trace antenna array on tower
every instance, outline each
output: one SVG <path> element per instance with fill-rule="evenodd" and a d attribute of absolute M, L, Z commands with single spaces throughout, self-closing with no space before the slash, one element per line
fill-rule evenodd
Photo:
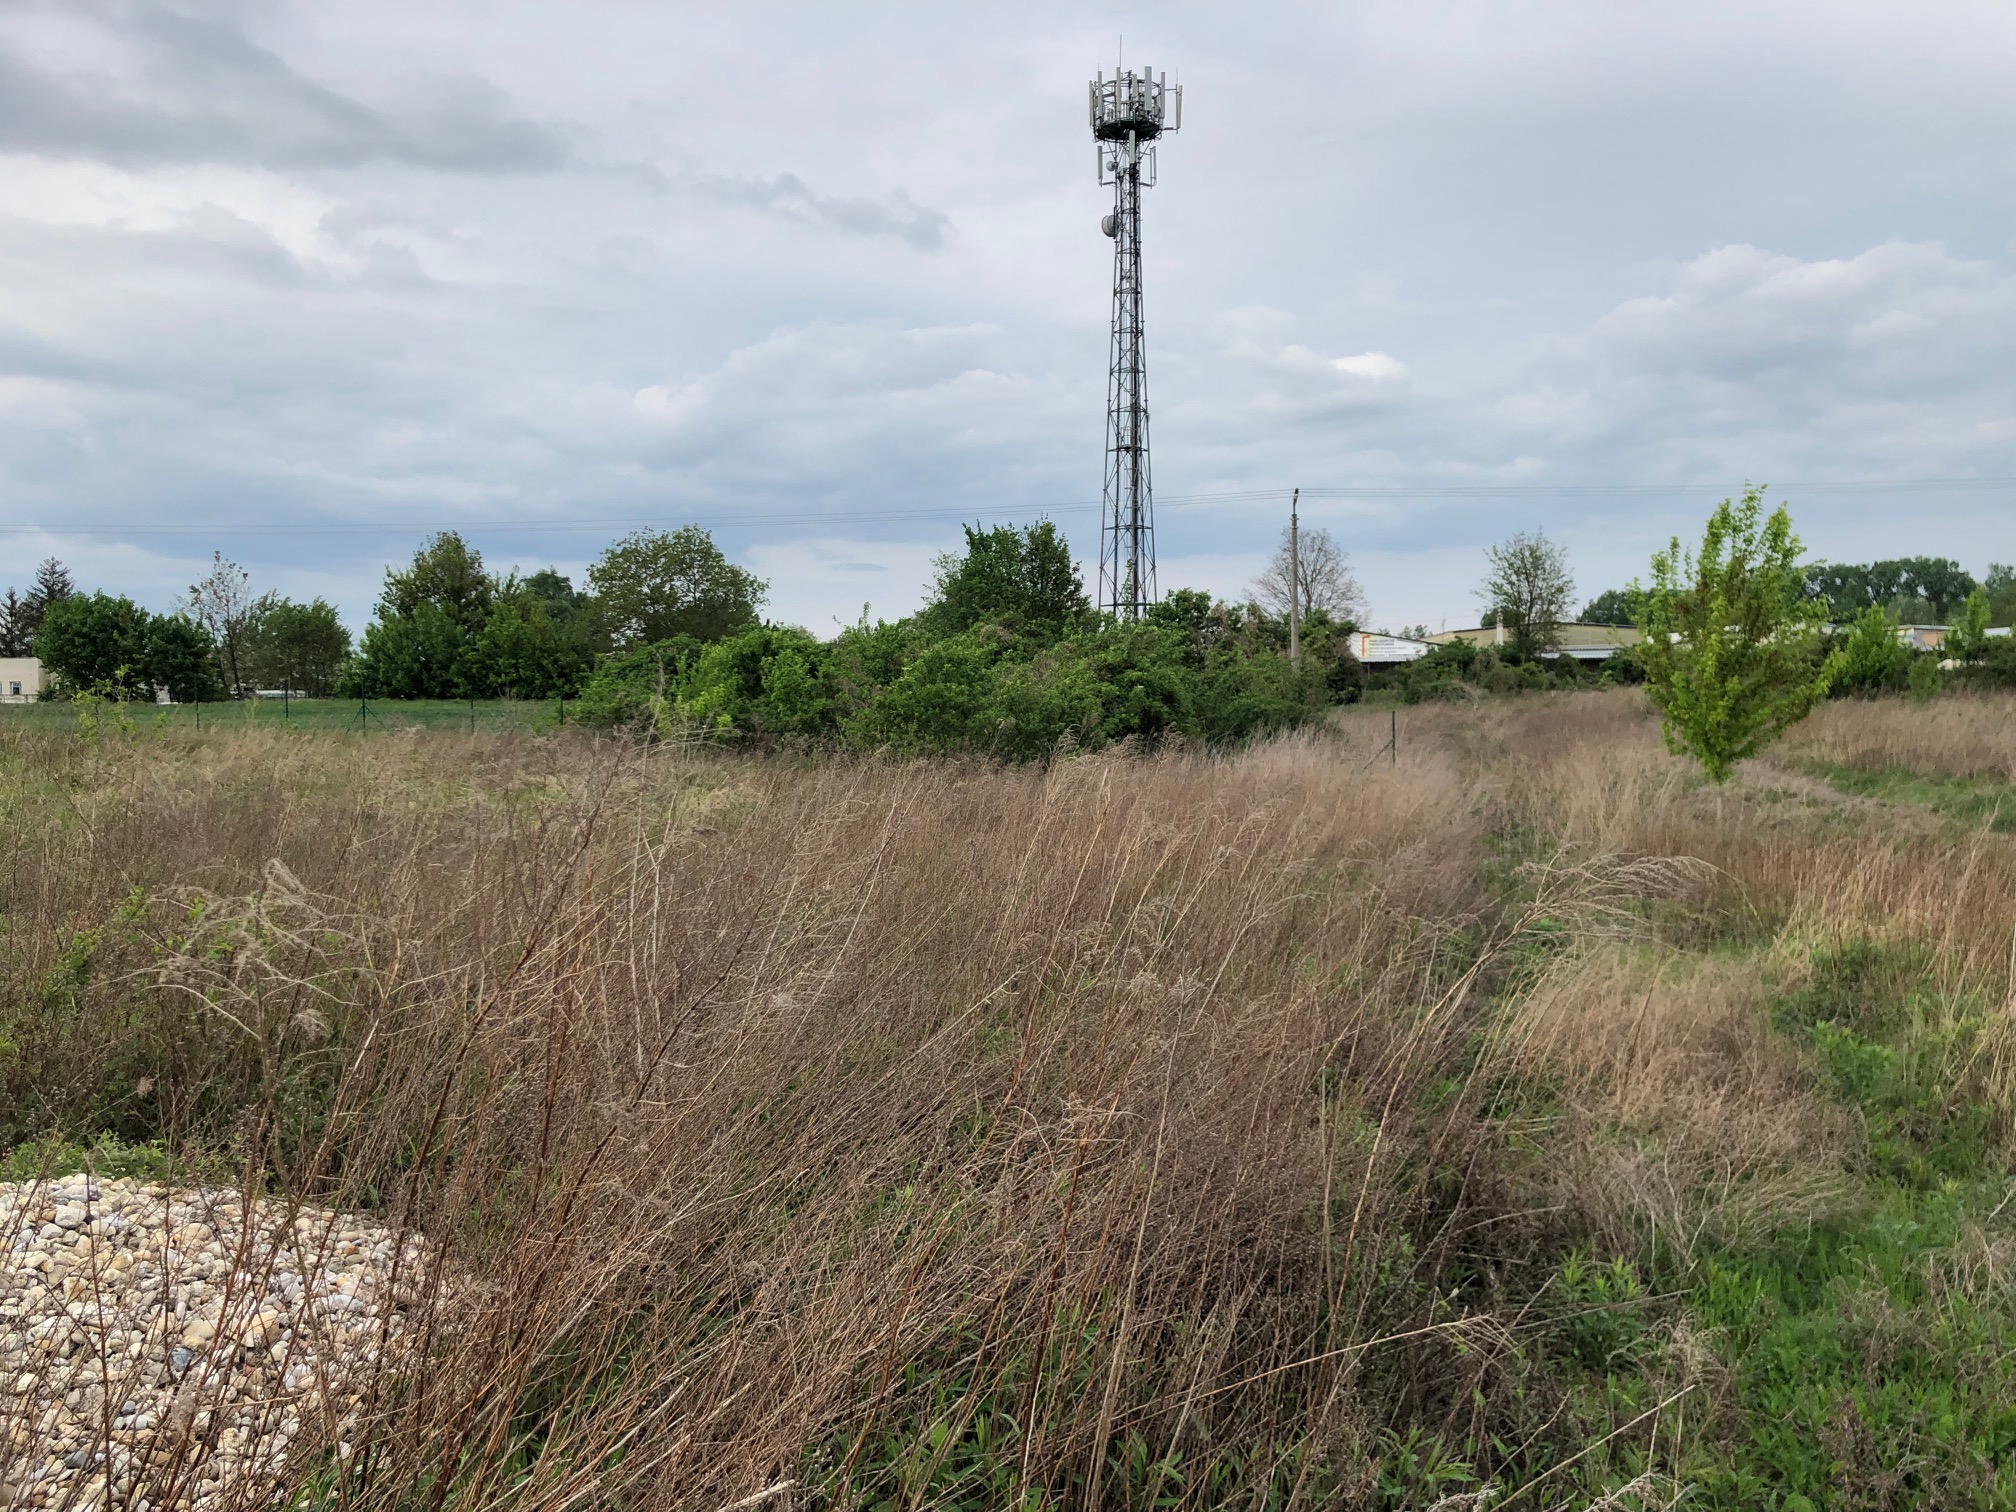
<path fill-rule="evenodd" d="M 1114 187 L 1114 208 L 1100 223 L 1115 245 L 1115 254 L 1100 574 L 1100 607 L 1123 619 L 1138 619 L 1157 598 L 1141 276 L 1140 191 L 1154 184 L 1156 142 L 1181 126 L 1182 91 L 1148 69 L 1099 77 L 1089 84 L 1089 116 L 1098 151 L 1100 182 Z"/>

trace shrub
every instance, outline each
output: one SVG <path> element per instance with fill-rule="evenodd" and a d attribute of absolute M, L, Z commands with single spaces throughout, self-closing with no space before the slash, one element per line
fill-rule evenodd
<path fill-rule="evenodd" d="M 1710 515 L 1698 555 L 1683 550 L 1677 537 L 1652 560 L 1653 585 L 1642 604 L 1641 648 L 1651 698 L 1664 716 L 1664 735 L 1670 750 L 1695 756 L 1712 781 L 1725 781 L 1734 763 L 1755 753 L 1808 713 L 1825 693 L 1834 670 L 1832 660 L 1816 663 L 1817 638 L 1826 602 L 1807 598 L 1798 540 L 1782 505 L 1760 524 L 1762 490 L 1751 488 L 1737 501 L 1724 500 Z"/>
<path fill-rule="evenodd" d="M 1902 690 L 1909 682 L 1911 654 L 1898 637 L 1894 623 L 1884 608 L 1873 604 L 1857 615 L 1841 645 L 1831 689 L 1838 695 L 1868 695 Z"/>

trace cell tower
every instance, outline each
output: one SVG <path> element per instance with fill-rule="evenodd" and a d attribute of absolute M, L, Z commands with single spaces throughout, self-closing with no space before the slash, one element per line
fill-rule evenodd
<path fill-rule="evenodd" d="M 1181 124 L 1182 91 L 1151 70 L 1120 71 L 1110 80 L 1102 74 L 1089 85 L 1090 123 L 1097 143 L 1100 183 L 1114 187 L 1114 210 L 1102 220 L 1102 228 L 1115 243 L 1115 252 L 1100 576 L 1100 607 L 1123 619 L 1138 619 L 1157 596 L 1142 302 L 1140 192 L 1155 183 L 1156 142 Z"/>

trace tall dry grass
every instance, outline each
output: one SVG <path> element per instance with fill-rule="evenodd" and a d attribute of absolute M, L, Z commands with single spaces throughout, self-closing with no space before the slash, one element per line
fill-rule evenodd
<path fill-rule="evenodd" d="M 2007 995 L 2016 953 L 2016 837 L 1983 831 L 1956 837 L 1950 827 L 1917 824 L 1914 808 L 1849 797 L 1777 771 L 1767 758 L 1745 765 L 1737 780 L 1718 788 L 1663 748 L 1654 711 L 1637 692 L 1621 691 L 1458 710 L 1425 706 L 1413 714 L 1414 737 L 1469 752 L 1480 798 L 1538 843 L 1593 853 L 1691 857 L 1707 868 L 1696 899 L 1723 914 L 1718 927 L 1747 928 L 1763 937 L 1785 930 L 1816 940 L 1864 937 L 1930 943 L 1958 981 Z M 1957 754 L 1945 758 L 1950 768 L 1977 758 L 1980 732 L 2016 722 L 2016 698 L 1983 695 L 1935 704 L 1926 728 L 1950 733 Z M 1844 725 L 1865 719 L 1877 733 L 1867 745 L 1897 751 L 1895 714 L 1916 707 L 1887 701 L 1843 701 L 1823 712 Z"/>
<path fill-rule="evenodd" d="M 295 743 L 246 736 L 205 745 L 13 753 L 66 807 L 14 838 L 7 909 L 17 984 L 54 984 L 17 1025 L 16 1134 L 110 1126 L 234 1152 L 279 1190 L 424 1229 L 456 1278 L 421 1366 L 384 1387 L 328 1495 L 334 1504 L 718 1506 L 787 1481 L 806 1502 L 932 1504 L 958 1490 L 963 1433 L 1013 1434 L 1013 1495 L 1144 1506 L 1172 1484 L 1318 1505 L 1362 1490 L 1378 1429 L 1408 1414 L 1457 1415 L 1493 1351 L 1451 1348 L 1468 1326 L 1435 1290 L 1462 1215 L 1495 1199 L 1444 1179 L 1473 1133 L 1459 1106 L 1428 1116 L 1417 1090 L 1456 1063 L 1502 923 L 1478 876 L 1484 818 L 1444 753 L 1358 773 L 1319 740 L 1238 755 L 1102 756 L 1044 770 L 917 763 L 734 764 L 670 752 L 518 740 Z M 946 1463 L 896 1450 L 942 1423 Z"/>
<path fill-rule="evenodd" d="M 1899 698 L 1836 701 L 1823 706 L 1788 733 L 1781 751 L 1786 755 L 1878 770 L 1898 768 L 1939 776 L 1986 776 L 2016 783 L 2016 700 L 2003 693 L 1949 694 L 1929 703 Z"/>
<path fill-rule="evenodd" d="M 87 745 L 52 735 L 6 737 L 0 889 L 15 1054 L 0 1070 L 7 1139 L 108 1129 L 229 1156 L 273 1190 L 424 1230 L 453 1284 L 415 1319 L 428 1348 L 373 1393 L 349 1457 L 296 1460 L 317 1506 L 726 1507 L 767 1492 L 778 1505 L 1324 1506 L 1366 1503 L 1385 1435 L 1425 1429 L 1464 1447 L 1482 1471 L 1549 1432 L 1553 1383 L 1521 1365 L 1536 1265 L 1568 1243 L 1650 1230 L 1674 1247 L 1819 1211 L 1835 1194 L 1805 1161 L 1831 1134 L 1799 1064 L 1768 1042 L 1762 980 L 1734 966 L 1658 967 L 1689 935 L 1780 942 L 1893 934 L 1930 945 L 1957 990 L 2008 993 L 2016 850 L 2008 839 L 1890 831 L 1763 779 L 1710 790 L 1664 751 L 1640 698 L 1621 694 L 1407 712 L 1398 762 L 1375 761 L 1365 722 L 1240 753 L 1109 754 L 1038 768 L 861 760 L 743 762 L 679 750 L 524 737 L 223 738 Z M 1492 1090 L 1505 1076 L 1554 1077 L 1563 1091 L 1540 1189 L 1506 1158 Z"/>

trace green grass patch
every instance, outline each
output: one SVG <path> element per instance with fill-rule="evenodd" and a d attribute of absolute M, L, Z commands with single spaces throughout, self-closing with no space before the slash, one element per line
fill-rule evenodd
<path fill-rule="evenodd" d="M 157 705 L 144 703 L 97 707 L 94 717 L 101 723 L 117 716 L 137 730 L 170 729 L 181 732 L 227 732 L 249 728 L 367 734 L 415 729 L 448 733 L 547 730 L 563 722 L 563 706 L 557 701 L 495 700 L 370 700 L 360 706 L 359 700 L 298 698 L 284 701 L 262 699 L 200 704 Z M 72 732 L 82 730 L 78 709 L 66 701 L 0 706 L 0 728 Z"/>
<path fill-rule="evenodd" d="M 1591 1425 L 1674 1384 L 1677 1358 L 1691 1350 L 1708 1361 L 1685 1414 L 1692 1427 L 1660 1456 L 1701 1512 L 1763 1508 L 1794 1512 L 1871 1507 L 1999 1508 L 2016 1506 L 2016 1282 L 2001 1257 L 2016 1246 L 2015 1189 L 1988 1107 L 1970 1086 L 1968 1071 L 1985 1014 L 1941 996 L 1924 951 L 1857 942 L 1816 953 L 1810 975 L 1774 1005 L 1774 1030 L 1806 1048 L 1824 1093 L 1855 1114 L 1864 1136 L 1846 1158 L 1862 1197 L 1834 1220 L 1789 1228 L 1747 1249 L 1703 1247 L 1683 1259 L 1660 1247 L 1632 1256 L 1571 1255 L 1552 1278 L 1545 1302 L 1568 1319 L 1545 1339 L 1543 1369 L 1564 1373 L 1575 1415 Z M 1636 1299 L 1642 1292 L 1672 1300 L 1655 1309 L 1585 1307 Z M 1610 1475 L 1638 1467 L 1625 1458 Z"/>
<path fill-rule="evenodd" d="M 1800 766 L 1842 792 L 1886 802 L 1916 804 L 1975 829 L 1984 826 L 1997 833 L 2016 833 L 2016 784 L 1981 776 L 1932 776 L 1902 767 L 1874 768 L 1809 760 Z"/>
<path fill-rule="evenodd" d="M 0 1156 L 0 1182 L 14 1183 L 58 1178 L 83 1172 L 108 1180 L 124 1179 L 175 1184 L 235 1184 L 238 1172 L 221 1158 L 205 1156 L 193 1158 L 176 1153 L 159 1141 L 129 1143 L 108 1132 L 85 1141 L 54 1139 L 21 1143 Z"/>

